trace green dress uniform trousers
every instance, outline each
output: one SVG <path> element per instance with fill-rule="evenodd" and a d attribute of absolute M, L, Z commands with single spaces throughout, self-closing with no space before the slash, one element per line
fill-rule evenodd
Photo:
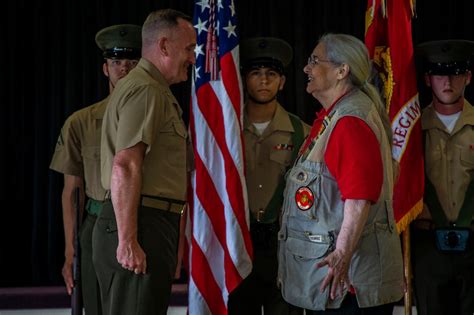
<path fill-rule="evenodd" d="M 80 231 L 81 261 L 81 276 L 82 294 L 84 303 L 85 315 L 98 315 L 102 314 L 100 299 L 100 291 L 94 266 L 92 260 L 92 235 L 95 222 L 97 217 L 86 212 L 84 212 L 86 216 L 82 224 Z"/>
<path fill-rule="evenodd" d="M 166 315 L 171 293 L 171 288 L 177 261 L 177 253 L 179 233 L 179 226 L 180 214 L 142 206 L 138 210 L 138 241 L 146 255 L 147 269 L 146 274 L 137 275 L 131 271 L 124 269 L 118 262 L 116 258 L 116 251 L 118 244 L 117 224 L 112 204 L 109 200 L 104 203 L 104 207 L 96 222 L 93 234 L 93 241 L 94 251 L 93 260 L 100 286 L 103 313 L 107 315 L 143 315 L 147 314 L 160 315 Z"/>
<path fill-rule="evenodd" d="M 465 315 L 472 315 L 474 312 L 474 240 L 471 233 L 471 239 L 466 252 L 460 253 L 444 253 L 439 251 L 436 246 L 434 230 L 425 230 L 412 228 L 412 235 L 411 239 L 412 255 L 415 295 L 417 306 L 418 315 L 448 315 L 452 314 Z"/>

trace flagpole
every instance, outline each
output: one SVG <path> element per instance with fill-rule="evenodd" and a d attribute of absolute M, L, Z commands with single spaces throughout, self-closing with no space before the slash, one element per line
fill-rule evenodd
<path fill-rule="evenodd" d="M 405 315 L 412 315 L 412 285 L 411 258 L 410 235 L 410 230 L 408 226 L 402 233 L 403 255 L 404 275 L 406 287 L 404 297 Z"/>

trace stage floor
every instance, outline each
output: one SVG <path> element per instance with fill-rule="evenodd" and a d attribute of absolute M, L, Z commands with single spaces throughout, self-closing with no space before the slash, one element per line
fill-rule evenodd
<path fill-rule="evenodd" d="M 71 309 L 39 309 L 37 310 L 0 310 L 0 315 L 71 315 Z M 186 307 L 171 307 L 168 311 L 168 315 L 186 315 Z M 396 306 L 393 315 L 404 315 L 404 308 L 400 306 Z M 411 315 L 417 315 L 416 309 L 414 307 Z"/>

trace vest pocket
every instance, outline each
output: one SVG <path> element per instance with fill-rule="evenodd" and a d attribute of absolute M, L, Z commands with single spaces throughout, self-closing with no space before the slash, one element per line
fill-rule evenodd
<path fill-rule="evenodd" d="M 327 304 L 329 291 L 328 287 L 322 294 L 319 290 L 321 284 L 328 271 L 328 267 L 317 268 L 316 265 L 323 259 L 330 249 L 331 244 L 323 242 L 323 238 L 327 235 L 321 235 L 321 243 L 303 239 L 307 236 L 302 232 L 298 232 L 302 235 L 296 239 L 289 230 L 286 240 L 281 240 L 279 254 L 280 261 L 279 268 L 279 281 L 281 285 L 282 294 L 285 300 L 294 305 L 308 309 L 317 310 L 324 310 Z"/>

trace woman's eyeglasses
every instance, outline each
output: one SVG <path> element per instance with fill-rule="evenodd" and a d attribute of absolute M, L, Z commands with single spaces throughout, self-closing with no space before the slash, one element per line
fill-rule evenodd
<path fill-rule="evenodd" d="M 321 59 L 315 55 L 312 54 L 308 59 L 307 64 L 311 67 L 312 67 L 322 62 L 325 62 L 334 63 L 330 60 Z"/>

